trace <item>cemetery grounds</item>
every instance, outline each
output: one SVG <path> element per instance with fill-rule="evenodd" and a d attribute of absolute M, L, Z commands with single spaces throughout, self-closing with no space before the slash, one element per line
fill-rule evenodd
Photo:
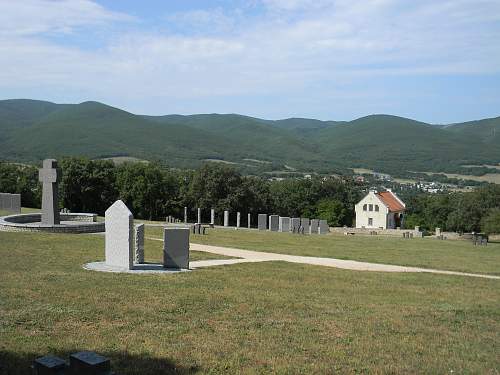
<path fill-rule="evenodd" d="M 203 374 L 304 373 L 498 373 L 500 369 L 500 280 L 430 274 L 363 272 L 283 262 L 247 263 L 201 269 L 192 272 L 164 275 L 139 275 L 104 273 L 84 270 L 82 264 L 104 259 L 104 236 L 95 235 L 37 234 L 0 232 L 0 374 L 30 374 L 29 363 L 37 357 L 51 353 L 66 358 L 72 351 L 91 350 L 110 357 L 114 371 L 120 374 Z M 500 244 L 490 244 L 486 247 L 474 247 L 469 242 L 356 236 L 311 236 L 228 229 L 217 229 L 204 236 L 192 236 L 190 242 L 286 254 L 328 257 L 496 275 L 500 275 Z M 161 262 L 162 255 L 161 228 L 146 227 L 146 262 Z M 193 251 L 190 260 L 223 259 L 228 257 Z"/>

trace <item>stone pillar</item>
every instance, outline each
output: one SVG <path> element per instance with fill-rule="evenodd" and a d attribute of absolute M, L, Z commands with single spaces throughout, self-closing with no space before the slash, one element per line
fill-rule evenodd
<path fill-rule="evenodd" d="M 237 212 L 237 220 L 236 227 L 239 228 L 240 228 L 240 224 L 241 216 L 240 212 Z"/>
<path fill-rule="evenodd" d="M 309 234 L 318 234 L 319 226 L 319 219 L 311 219 L 310 221 Z"/>
<path fill-rule="evenodd" d="M 57 161 L 54 159 L 47 159 L 43 161 L 43 168 L 39 170 L 39 181 L 43 183 L 42 202 L 42 206 L 41 223 L 47 225 L 58 225 L 60 222 L 58 188 L 58 183 L 60 180 L 60 171 L 57 167 Z"/>
<path fill-rule="evenodd" d="M 184 207 L 184 224 L 187 224 L 187 207 Z"/>
<path fill-rule="evenodd" d="M 251 215 L 252 214 L 248 213 L 247 218 L 247 226 L 249 230 L 251 227 Z"/>
<path fill-rule="evenodd" d="M 420 226 L 415 226 L 414 232 L 415 231 L 416 232 L 420 232 Z"/>
<path fill-rule="evenodd" d="M 133 269 L 133 215 L 125 204 L 120 199 L 106 210 L 105 215 L 105 261 L 107 265 L 129 269 Z"/>
<path fill-rule="evenodd" d="M 229 211 L 225 210 L 227 211 L 224 211 L 224 227 L 228 227 L 229 225 Z"/>
<path fill-rule="evenodd" d="M 436 236 L 440 236 L 441 234 L 441 228 L 436 227 L 435 230 L 435 234 Z"/>
<path fill-rule="evenodd" d="M 210 224 L 214 225 L 215 223 L 215 209 L 212 208 L 211 211 L 211 220 Z"/>
<path fill-rule="evenodd" d="M 201 208 L 198 208 L 197 211 L 197 223 L 200 224 L 201 224 Z"/>
<path fill-rule="evenodd" d="M 139 224 L 135 226 L 135 262 L 139 264 L 145 263 L 144 262 L 144 227 L 145 229 L 144 224 Z"/>

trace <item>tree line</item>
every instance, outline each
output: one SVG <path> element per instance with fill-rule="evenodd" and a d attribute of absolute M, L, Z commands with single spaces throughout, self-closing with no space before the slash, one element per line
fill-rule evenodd
<path fill-rule="evenodd" d="M 279 181 L 271 181 L 260 177 L 244 176 L 229 166 L 209 162 L 196 170 L 182 170 L 169 168 L 159 162 L 143 163 L 126 163 L 118 165 L 106 160 L 91 160 L 83 158 L 65 158 L 59 161 L 62 175 L 59 191 L 60 206 L 75 212 L 90 212 L 102 215 L 115 200 L 122 199 L 138 219 L 163 220 L 170 215 L 182 220 L 185 206 L 189 208 L 190 219 L 195 220 L 197 207 L 203 208 L 203 221 L 209 221 L 210 207 L 216 210 L 217 223 L 221 223 L 223 210 L 231 211 L 230 221 L 234 224 L 236 211 L 242 213 L 242 224 L 246 223 L 246 214 L 266 213 L 294 217 L 305 217 L 325 219 L 332 226 L 352 226 L 355 218 L 354 206 L 368 190 L 369 186 L 355 181 L 351 178 L 315 177 L 310 179 L 292 178 Z M 406 227 L 413 228 L 416 224 L 431 231 L 436 227 L 451 231 L 477 231 L 500 232 L 500 185 L 487 185 L 472 192 L 460 193 L 428 194 L 416 191 L 400 193 L 407 206 Z M 38 180 L 38 167 L 6 163 L 0 163 L 0 192 L 21 193 L 23 207 L 40 207 L 41 195 L 41 186 Z"/>

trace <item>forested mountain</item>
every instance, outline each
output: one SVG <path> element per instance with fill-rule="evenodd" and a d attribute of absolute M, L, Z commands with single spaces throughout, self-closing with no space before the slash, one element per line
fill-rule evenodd
<path fill-rule="evenodd" d="M 296 118 L 273 121 L 232 114 L 219 114 L 148 116 L 137 115 L 96 102 L 86 102 L 79 104 L 60 104 L 30 100 L 0 100 L 0 159 L 23 162 L 38 161 L 46 157 L 83 156 L 97 158 L 128 156 L 144 159 L 160 159 L 172 166 L 193 167 L 208 159 L 229 162 L 251 171 L 265 165 L 269 170 L 280 169 L 327 172 L 352 167 L 365 167 L 389 172 L 410 170 L 427 171 L 454 171 L 462 165 L 500 163 L 500 118 L 440 126 L 432 125 L 400 117 L 384 115 L 372 115 L 352 121 L 324 121 Z"/>

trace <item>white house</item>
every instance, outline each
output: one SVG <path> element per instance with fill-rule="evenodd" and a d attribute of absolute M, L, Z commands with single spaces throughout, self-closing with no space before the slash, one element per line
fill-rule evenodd
<path fill-rule="evenodd" d="M 355 205 L 356 221 L 356 228 L 392 229 L 402 227 L 404 217 L 405 205 L 398 196 L 389 189 L 383 192 L 370 191 L 359 203 Z"/>

